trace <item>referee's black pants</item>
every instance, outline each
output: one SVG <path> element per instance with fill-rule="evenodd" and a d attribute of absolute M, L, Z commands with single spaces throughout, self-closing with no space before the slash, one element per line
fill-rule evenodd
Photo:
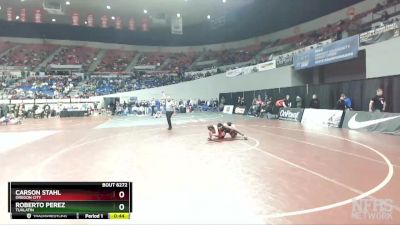
<path fill-rule="evenodd" d="M 171 118 L 173 114 L 173 111 L 166 111 L 166 116 L 169 128 L 170 129 L 172 129 Z"/>

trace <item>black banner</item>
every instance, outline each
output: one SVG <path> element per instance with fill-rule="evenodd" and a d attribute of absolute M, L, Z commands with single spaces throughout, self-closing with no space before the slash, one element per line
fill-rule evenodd
<path fill-rule="evenodd" d="M 375 113 L 355 111 L 346 111 L 345 116 L 342 127 L 353 130 L 362 131 L 376 132 L 387 133 L 391 134 L 400 135 L 400 114 L 390 113 L 381 113 L 377 112 Z"/>
<path fill-rule="evenodd" d="M 301 122 L 304 110 L 305 109 L 299 108 L 281 108 L 279 111 L 279 120 L 284 120 L 288 121 Z"/>
<path fill-rule="evenodd" d="M 399 37 L 400 29 L 399 30 L 400 24 L 400 23 L 390 23 L 392 24 L 385 25 L 360 34 L 359 36 L 360 40 L 358 45 L 363 46 L 369 45 L 388 40 L 394 38 Z"/>

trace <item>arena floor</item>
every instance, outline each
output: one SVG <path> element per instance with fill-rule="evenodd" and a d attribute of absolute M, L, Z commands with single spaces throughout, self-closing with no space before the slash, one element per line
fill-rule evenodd
<path fill-rule="evenodd" d="M 117 221 L 121 224 L 309 224 L 400 224 L 400 138 L 396 136 L 356 132 L 333 128 L 321 129 L 305 128 L 296 123 L 218 114 L 194 113 L 173 117 L 174 128 L 171 132 L 167 130 L 165 118 L 157 119 L 133 116 L 108 118 L 104 117 L 27 120 L 21 125 L 0 126 L 0 191 L 3 197 L 0 202 L 0 224 L 110 224 L 110 221 L 12 221 L 8 219 L 6 194 L 8 181 L 133 181 L 133 212 L 131 221 Z M 353 212 L 353 201 L 359 199 L 390 199 L 394 203 L 389 220 L 369 218 L 355 218 Z M 233 121 L 250 139 L 215 142 L 208 142 L 206 126 L 221 121 Z"/>

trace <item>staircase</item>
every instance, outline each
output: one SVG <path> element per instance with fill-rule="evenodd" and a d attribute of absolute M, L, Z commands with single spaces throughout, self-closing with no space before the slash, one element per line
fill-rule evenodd
<path fill-rule="evenodd" d="M 189 71 L 193 69 L 193 65 L 194 66 L 199 62 L 203 61 L 205 54 L 206 56 L 207 51 L 203 51 L 193 62 L 189 67 L 188 69 Z"/>
<path fill-rule="evenodd" d="M 167 66 L 171 61 L 170 57 L 169 59 L 168 57 L 161 65 L 160 67 L 162 70 L 166 68 L 164 67 L 168 67 Z"/>
<path fill-rule="evenodd" d="M 47 66 L 47 64 L 51 62 L 55 56 L 59 54 L 64 48 L 65 47 L 60 47 L 57 49 L 51 54 L 42 62 L 35 68 L 34 68 L 33 72 L 37 72 L 41 70 L 40 69 Z"/>
<path fill-rule="evenodd" d="M 103 58 L 107 51 L 108 50 L 103 49 L 101 50 L 100 50 L 96 56 L 96 60 L 92 62 L 93 63 L 89 66 L 88 71 L 89 72 L 94 72 L 99 64 L 101 63 Z"/>
<path fill-rule="evenodd" d="M 10 48 L 1 53 L 0 54 L 0 58 L 9 53 L 9 52 L 14 50 L 20 47 L 22 45 L 17 45 L 15 46 Z"/>
<path fill-rule="evenodd" d="M 142 53 L 138 53 L 132 60 L 131 62 L 127 67 L 124 72 L 128 72 L 132 71 L 137 64 L 142 55 Z"/>

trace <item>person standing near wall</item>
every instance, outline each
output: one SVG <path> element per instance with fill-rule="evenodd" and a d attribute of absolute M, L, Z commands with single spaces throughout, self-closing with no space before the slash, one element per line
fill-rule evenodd
<path fill-rule="evenodd" d="M 168 130 L 172 130 L 172 124 L 171 119 L 173 114 L 175 114 L 175 105 L 170 96 L 169 95 L 166 99 L 165 105 L 166 109 L 166 115 L 168 126 Z"/>
<path fill-rule="evenodd" d="M 380 88 L 376 90 L 376 96 L 375 96 L 370 100 L 369 107 L 369 112 L 384 112 L 386 108 L 386 103 L 385 99 L 383 95 L 383 90 Z"/>
<path fill-rule="evenodd" d="M 156 102 L 154 98 L 155 97 L 151 98 L 151 103 L 150 101 L 151 109 L 151 115 L 152 117 L 155 113 Z"/>

